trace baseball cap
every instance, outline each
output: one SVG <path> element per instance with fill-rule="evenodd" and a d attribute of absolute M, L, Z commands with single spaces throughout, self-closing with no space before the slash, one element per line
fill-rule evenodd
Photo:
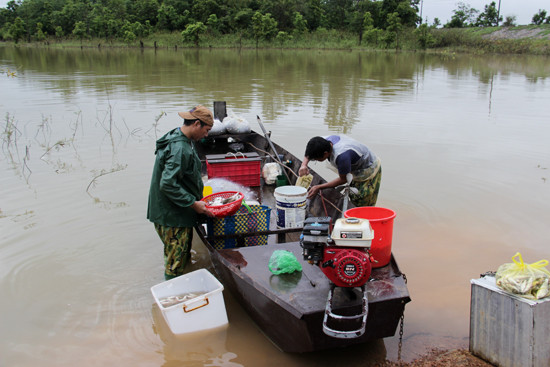
<path fill-rule="evenodd" d="M 183 118 L 189 120 L 193 120 L 198 119 L 207 125 L 212 126 L 214 122 L 213 119 L 213 115 L 211 111 L 207 108 L 201 105 L 197 105 L 190 110 L 189 111 L 179 112 L 178 115 Z"/>

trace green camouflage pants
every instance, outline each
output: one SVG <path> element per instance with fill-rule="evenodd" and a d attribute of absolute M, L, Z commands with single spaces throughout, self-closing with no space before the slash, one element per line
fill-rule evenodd
<path fill-rule="evenodd" d="M 368 206 L 375 206 L 376 204 L 378 193 L 380 188 L 381 178 L 381 174 L 382 168 L 380 167 L 377 173 L 372 179 L 364 181 L 352 181 L 351 186 L 359 190 L 358 195 L 350 194 L 350 199 L 353 204 L 357 207 Z"/>
<path fill-rule="evenodd" d="M 191 249 L 193 234 L 193 227 L 180 228 L 163 226 L 155 223 L 154 225 L 156 230 L 164 245 L 165 280 L 167 280 L 178 276 L 183 275 L 185 266 L 186 266 L 190 258 Z"/>

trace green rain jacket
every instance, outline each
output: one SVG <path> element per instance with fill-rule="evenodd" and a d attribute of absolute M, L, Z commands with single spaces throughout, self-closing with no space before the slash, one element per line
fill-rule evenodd
<path fill-rule="evenodd" d="M 166 134 L 156 142 L 156 158 L 152 176 L 148 203 L 147 218 L 154 223 L 170 227 L 192 227 L 197 223 L 199 215 L 190 207 L 194 202 L 202 198 L 203 188 L 203 183 L 201 175 L 201 162 L 195 150 L 194 143 L 181 132 L 180 128 L 176 128 Z"/>

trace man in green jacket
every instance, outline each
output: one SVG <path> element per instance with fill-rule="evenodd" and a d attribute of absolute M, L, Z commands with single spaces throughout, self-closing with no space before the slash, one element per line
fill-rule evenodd
<path fill-rule="evenodd" d="M 213 116 L 211 111 L 206 107 L 199 105 L 188 111 L 178 113 L 184 120 L 183 126 L 172 130 L 156 141 L 156 158 L 153 170 L 148 203 L 147 218 L 154 223 L 155 228 L 164 245 L 165 280 L 167 280 L 183 274 L 184 269 L 190 258 L 191 246 L 193 234 L 193 227 L 198 221 L 200 215 L 214 216 L 211 212 L 207 210 L 204 202 L 200 201 L 203 196 L 203 183 L 201 175 L 201 163 L 195 149 L 195 142 L 207 136 L 213 125 Z"/>

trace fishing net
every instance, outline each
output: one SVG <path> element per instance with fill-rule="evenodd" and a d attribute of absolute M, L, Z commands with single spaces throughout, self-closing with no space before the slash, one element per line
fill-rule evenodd
<path fill-rule="evenodd" d="M 302 266 L 298 261 L 294 254 L 286 250 L 275 250 L 271 256 L 269 262 L 269 268 L 272 273 L 276 275 L 284 273 L 292 273 L 296 271 L 302 271 Z"/>

